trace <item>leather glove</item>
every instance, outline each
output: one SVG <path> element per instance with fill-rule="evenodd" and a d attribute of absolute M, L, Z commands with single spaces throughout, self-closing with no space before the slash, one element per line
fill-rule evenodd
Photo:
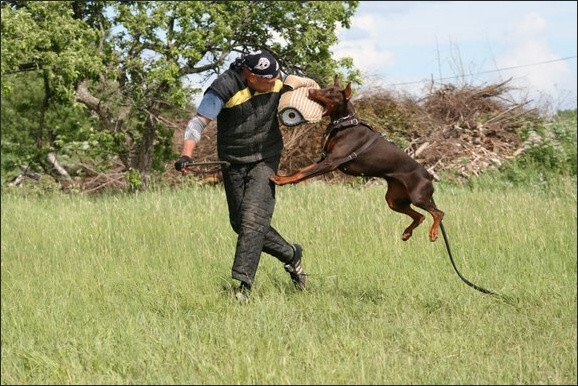
<path fill-rule="evenodd" d="M 182 155 L 174 164 L 175 169 L 178 171 L 184 171 L 185 167 L 189 164 L 192 164 L 193 162 L 192 158 L 188 157 L 189 156 Z"/>

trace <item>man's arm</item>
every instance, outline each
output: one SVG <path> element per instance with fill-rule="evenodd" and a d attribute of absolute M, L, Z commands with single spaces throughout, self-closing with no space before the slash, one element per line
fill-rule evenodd
<path fill-rule="evenodd" d="M 211 120 L 204 116 L 197 113 L 189 122 L 186 129 L 185 133 L 185 137 L 182 148 L 181 155 L 184 156 L 191 157 L 197 145 L 200 140 L 202 132 Z"/>
<path fill-rule="evenodd" d="M 208 90 L 202 100 L 197 110 L 197 114 L 188 122 L 185 132 L 183 145 L 181 151 L 181 156 L 175 163 L 175 170 L 182 171 L 186 164 L 192 162 L 192 156 L 201 138 L 202 132 L 209 123 L 216 118 L 223 107 L 224 103 L 220 97 L 216 93 L 211 90 Z"/>

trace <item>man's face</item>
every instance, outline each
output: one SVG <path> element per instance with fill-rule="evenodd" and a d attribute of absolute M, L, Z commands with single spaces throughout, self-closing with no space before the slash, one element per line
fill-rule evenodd
<path fill-rule="evenodd" d="M 248 86 L 253 90 L 259 92 L 266 92 L 272 89 L 274 85 L 276 80 L 280 77 L 278 73 L 277 76 L 270 78 L 261 77 L 257 75 L 252 73 L 246 69 L 244 69 L 247 81 Z"/>

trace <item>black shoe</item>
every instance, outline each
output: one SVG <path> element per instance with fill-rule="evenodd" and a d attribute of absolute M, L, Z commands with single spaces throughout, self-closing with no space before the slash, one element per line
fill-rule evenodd
<path fill-rule="evenodd" d="M 306 283 L 306 275 L 301 264 L 302 256 L 302 247 L 298 244 L 293 244 L 294 256 L 292 262 L 284 265 L 285 270 L 290 274 L 291 279 L 296 287 L 296 288 L 301 290 L 305 289 Z"/>
<path fill-rule="evenodd" d="M 250 296 L 251 288 L 247 283 L 243 282 L 241 282 L 241 283 L 235 292 L 235 299 L 241 303 L 245 303 L 249 301 Z"/>

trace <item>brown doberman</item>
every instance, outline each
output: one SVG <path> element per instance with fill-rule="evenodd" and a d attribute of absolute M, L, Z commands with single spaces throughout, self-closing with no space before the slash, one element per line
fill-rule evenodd
<path fill-rule="evenodd" d="M 403 232 L 402 237 L 404 241 L 410 238 L 414 229 L 424 221 L 424 215 L 411 208 L 412 204 L 430 213 L 433 218 L 433 224 L 429 232 L 429 239 L 434 242 L 438 236 L 438 228 L 445 213 L 436 208 L 433 198 L 433 177 L 425 168 L 406 153 L 373 129 L 366 123 L 357 118 L 354 107 L 350 100 L 352 95 L 351 82 L 343 89 L 339 77 L 335 76 L 334 85 L 321 89 L 310 89 L 308 98 L 324 106 L 323 116 L 329 115 L 331 121 L 326 129 L 322 158 L 318 161 L 287 176 L 276 175 L 270 178 L 277 185 L 293 184 L 337 169 L 346 174 L 356 176 L 381 177 L 387 181 L 388 188 L 385 197 L 387 203 L 392 210 L 408 215 L 414 220 Z"/>

